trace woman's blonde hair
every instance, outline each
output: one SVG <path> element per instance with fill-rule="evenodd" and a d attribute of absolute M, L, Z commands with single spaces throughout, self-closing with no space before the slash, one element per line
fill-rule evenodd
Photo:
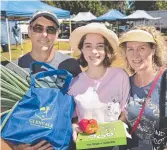
<path fill-rule="evenodd" d="M 166 47 L 164 38 L 162 37 L 160 32 L 155 29 L 155 27 L 151 26 L 147 26 L 141 25 L 143 26 L 139 25 L 141 26 L 136 26 L 135 29 L 143 30 L 151 34 L 153 37 L 156 43 L 157 44 L 151 43 L 149 43 L 149 44 L 151 48 L 155 47 L 155 53 L 153 57 L 153 64 L 155 68 L 160 67 L 164 65 L 167 65 L 167 47 Z M 135 72 L 133 68 L 131 68 L 126 57 L 126 43 L 128 42 L 125 42 L 120 44 L 120 50 L 126 64 L 126 67 L 130 73 L 134 73 Z M 125 36 L 126 34 L 127 33 L 123 33 L 120 38 Z"/>

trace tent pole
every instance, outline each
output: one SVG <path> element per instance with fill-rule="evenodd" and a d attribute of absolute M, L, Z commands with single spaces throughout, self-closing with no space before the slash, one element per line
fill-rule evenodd
<path fill-rule="evenodd" d="M 119 36 L 119 23 L 116 19 L 117 29 L 117 36 Z"/>
<path fill-rule="evenodd" d="M 119 38 L 119 21 L 117 19 L 117 35 Z"/>
<path fill-rule="evenodd" d="M 9 29 L 8 19 L 7 16 L 5 16 L 6 22 L 7 35 L 8 43 L 9 55 L 9 59 L 11 62 L 11 51 L 10 42 Z"/>
<path fill-rule="evenodd" d="M 72 31 L 71 18 L 69 18 L 69 19 L 69 23 L 70 31 L 70 36 Z"/>
<path fill-rule="evenodd" d="M 22 57 L 24 53 L 23 50 L 23 43 L 22 32 L 20 36 L 21 40 L 20 38 L 21 42 L 21 55 Z"/>
<path fill-rule="evenodd" d="M 20 30 L 20 36 L 21 48 L 21 55 L 22 57 L 24 53 L 23 52 L 23 41 L 21 27 Z"/>
<path fill-rule="evenodd" d="M 72 24 L 70 16 L 69 18 L 69 24 L 70 30 L 70 34 L 71 36 L 72 28 Z M 71 57 L 72 55 L 72 49 L 70 47 Z"/>
<path fill-rule="evenodd" d="M 161 19 L 159 19 L 160 31 L 161 33 Z"/>

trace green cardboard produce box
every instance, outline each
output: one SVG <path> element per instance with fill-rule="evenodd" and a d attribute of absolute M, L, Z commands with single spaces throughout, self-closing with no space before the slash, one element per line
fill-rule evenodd
<path fill-rule="evenodd" d="M 76 148 L 79 149 L 86 149 L 102 147 L 116 146 L 121 145 L 126 145 L 127 143 L 125 130 L 124 125 L 122 121 L 114 121 L 109 123 L 99 124 L 99 130 L 94 134 L 89 135 L 84 133 L 79 133 L 78 136 L 76 143 Z"/>

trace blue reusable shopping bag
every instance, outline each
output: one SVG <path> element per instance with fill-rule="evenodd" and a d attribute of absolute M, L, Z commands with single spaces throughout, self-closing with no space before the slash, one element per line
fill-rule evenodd
<path fill-rule="evenodd" d="M 65 70 L 56 70 L 51 68 L 51 70 L 38 73 L 34 75 L 31 75 L 31 83 L 30 88 L 18 103 L 14 107 L 10 113 L 11 113 L 6 123 L 2 129 L 1 134 L 2 138 L 11 142 L 15 144 L 19 144 L 23 143 L 34 144 L 42 140 L 45 140 L 52 144 L 55 150 L 64 150 L 68 148 L 69 144 L 72 134 L 72 129 L 71 122 L 72 116 L 74 109 L 74 101 L 73 97 L 67 94 L 68 89 L 72 78 L 72 75 Z M 64 76 L 65 80 L 64 86 L 60 89 L 61 88 L 47 88 L 49 87 L 43 88 L 35 87 L 35 79 L 39 79 L 47 76 L 51 77 L 56 75 Z M 39 62 L 34 62 L 43 65 L 47 68 L 50 68 L 50 66 L 47 64 Z"/>

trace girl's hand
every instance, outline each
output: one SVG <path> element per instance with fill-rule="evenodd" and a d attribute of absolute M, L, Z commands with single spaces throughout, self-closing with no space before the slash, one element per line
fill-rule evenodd
<path fill-rule="evenodd" d="M 78 134 L 79 133 L 83 133 L 79 127 L 79 125 L 75 123 L 72 124 L 73 132 L 73 141 L 76 142 Z"/>
<path fill-rule="evenodd" d="M 120 117 L 119 115 L 119 120 L 124 121 L 122 122 L 127 123 L 127 121 L 126 117 L 125 112 L 121 112 Z"/>
<path fill-rule="evenodd" d="M 31 146 L 30 144 L 23 144 L 15 145 L 13 146 L 13 150 L 53 150 L 53 148 L 51 144 L 46 142 L 45 140 L 44 140 L 40 142 L 35 145 Z"/>

